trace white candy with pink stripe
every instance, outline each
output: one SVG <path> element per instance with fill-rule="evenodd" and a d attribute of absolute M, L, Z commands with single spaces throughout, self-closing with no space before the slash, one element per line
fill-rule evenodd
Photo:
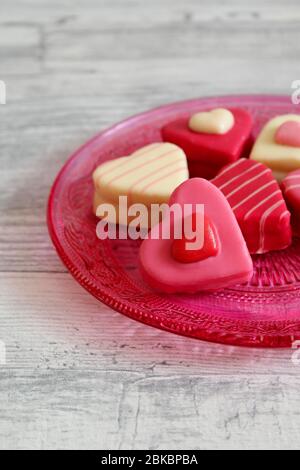
<path fill-rule="evenodd" d="M 128 196 L 128 205 L 135 204 L 143 204 L 147 206 L 156 203 L 168 203 L 170 196 L 175 189 L 189 177 L 187 161 L 185 154 L 179 147 L 173 144 L 165 143 L 154 143 L 140 149 L 129 156 L 116 159 L 105 163 L 99 166 L 95 171 L 93 175 L 95 190 L 95 201 L 103 203 L 118 204 L 119 196 Z M 96 209 L 96 203 L 93 208 Z"/>

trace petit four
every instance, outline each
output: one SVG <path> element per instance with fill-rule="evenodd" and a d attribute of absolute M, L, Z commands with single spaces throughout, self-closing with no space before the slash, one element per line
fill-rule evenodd
<path fill-rule="evenodd" d="M 294 234 L 300 236 L 300 169 L 290 173 L 282 182 L 282 189 L 284 197 L 291 212 L 292 227 Z"/>
<path fill-rule="evenodd" d="M 189 175 L 186 157 L 184 153 L 178 146 L 168 143 L 155 143 L 140 149 L 132 154 L 131 156 L 123 157 L 104 163 L 95 170 L 93 176 L 95 190 L 94 199 L 94 211 L 96 214 L 98 205 L 107 203 L 115 205 L 117 214 L 118 210 L 119 196 L 128 196 L 128 205 L 137 204 L 143 204 L 148 207 L 152 204 L 168 203 L 170 197 L 175 188 L 183 182 L 188 179 Z"/>
<path fill-rule="evenodd" d="M 243 156 L 248 156 L 253 142 L 251 134 L 253 123 L 252 118 L 247 111 L 240 109 L 221 109 L 214 109 L 208 112 L 198 113 L 187 118 L 182 118 L 169 123 L 162 128 L 162 136 L 164 141 L 174 143 L 183 149 L 186 154 L 188 159 L 191 176 L 200 176 L 208 179 L 213 178 L 224 165 L 231 163 Z"/>
<path fill-rule="evenodd" d="M 272 169 L 275 177 L 280 181 L 290 172 L 300 168 L 300 115 L 295 115 L 291 114 L 277 117 L 268 122 L 261 132 L 252 150 L 250 158 L 259 162 L 263 163 L 267 166 Z"/>
<path fill-rule="evenodd" d="M 252 254 L 284 249 L 290 245 L 292 240 L 292 236 L 290 222 L 290 215 L 278 184 L 274 178 L 270 169 L 258 162 L 246 159 L 242 159 L 223 168 L 216 178 L 211 181 L 223 192 L 231 206 L 239 224 L 247 244 L 249 250 Z"/>
<path fill-rule="evenodd" d="M 163 222 L 152 228 L 148 238 L 143 241 L 140 250 L 139 259 L 141 272 L 145 281 L 154 289 L 164 293 L 193 293 L 218 289 L 249 281 L 253 273 L 253 264 L 239 226 L 227 200 L 219 189 L 208 181 L 200 178 L 194 178 L 183 183 L 175 190 L 170 200 L 170 207 L 176 206 L 182 209 L 179 213 L 175 211 L 171 226 L 184 222 L 184 208 L 188 206 L 192 207 L 192 216 L 197 213 L 197 205 L 203 205 L 204 212 L 203 216 L 204 224 L 200 229 L 203 233 L 203 243 L 201 247 L 193 249 L 189 247 L 186 239 L 178 240 L 173 237 L 165 238 L 161 236 Z"/>

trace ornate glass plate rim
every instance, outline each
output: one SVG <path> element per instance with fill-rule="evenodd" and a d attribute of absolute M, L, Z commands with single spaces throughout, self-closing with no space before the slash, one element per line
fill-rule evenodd
<path fill-rule="evenodd" d="M 290 257 L 293 261 L 293 275 L 284 273 L 280 276 L 264 273 L 260 265 L 258 278 L 246 288 L 239 287 L 215 293 L 192 300 L 177 296 L 161 296 L 151 291 L 137 278 L 131 275 L 120 263 L 109 241 L 101 242 L 96 238 L 95 219 L 91 213 L 91 203 L 92 191 L 91 174 L 94 168 L 101 162 L 126 154 L 131 150 L 158 139 L 160 126 L 172 119 L 192 112 L 221 106 L 225 107 L 236 106 L 248 109 L 257 116 L 256 133 L 267 119 L 274 115 L 290 112 L 299 113 L 300 108 L 292 104 L 290 97 L 265 95 L 239 95 L 196 99 L 163 106 L 132 117 L 97 135 L 74 153 L 60 171 L 50 192 L 47 216 L 49 232 L 55 247 L 64 264 L 77 281 L 88 291 L 99 300 L 131 318 L 160 329 L 203 340 L 241 346 L 268 347 L 290 347 L 300 336 L 300 247 L 299 251 L 299 265 L 294 266 L 298 252 L 292 251 Z M 285 264 L 288 254 L 283 251 L 266 260 L 266 265 L 274 266 L 274 259 L 280 257 L 280 264 Z M 262 310 L 271 313 L 265 317 L 257 314 Z"/>

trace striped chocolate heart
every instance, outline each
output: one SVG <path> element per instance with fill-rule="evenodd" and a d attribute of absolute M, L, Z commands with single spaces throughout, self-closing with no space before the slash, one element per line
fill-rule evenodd
<path fill-rule="evenodd" d="M 282 182 L 282 189 L 284 197 L 287 203 L 290 210 L 291 210 L 293 231 L 295 235 L 300 236 L 300 169 L 290 173 Z"/>
<path fill-rule="evenodd" d="M 189 178 L 186 156 L 184 152 L 176 145 L 167 143 L 156 143 L 140 149 L 129 156 L 116 159 L 105 163 L 99 166 L 95 171 L 93 175 L 95 189 L 94 206 L 95 211 L 99 202 L 104 203 L 111 203 L 117 207 L 120 196 L 128 196 L 128 205 L 140 203 L 148 207 L 152 204 L 168 203 L 170 197 L 173 191 L 183 182 Z"/>
<path fill-rule="evenodd" d="M 274 178 L 270 169 L 260 163 L 246 159 L 241 159 L 233 164 L 226 166 L 212 182 L 223 192 L 231 206 L 239 223 L 250 253 L 264 253 L 270 251 L 283 249 L 287 247 L 291 244 L 291 236 L 290 215 L 278 184 Z"/>

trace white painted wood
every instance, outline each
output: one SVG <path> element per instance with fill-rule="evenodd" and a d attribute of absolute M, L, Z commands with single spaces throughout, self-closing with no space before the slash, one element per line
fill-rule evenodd
<path fill-rule="evenodd" d="M 242 1 L 155 0 L 148 2 L 136 0 L 0 0 L 0 79 L 7 83 L 7 106 L 0 106 L 0 340 L 6 342 L 7 364 L 0 367 L 0 448 L 59 448 L 132 449 L 295 448 L 299 447 L 300 427 L 298 389 L 299 367 L 292 364 L 290 351 L 244 349 L 204 343 L 179 337 L 135 323 L 99 303 L 76 284 L 59 260 L 50 243 L 45 223 L 45 207 L 50 186 L 57 172 L 70 153 L 84 141 L 101 129 L 127 116 L 167 102 L 205 95 L 260 92 L 289 94 L 292 80 L 299 79 L 300 9 L 298 0 Z"/>
<path fill-rule="evenodd" d="M 7 368 L 20 369 L 70 369 L 124 370 L 142 373 L 146 371 L 156 375 L 224 375 L 235 373 L 239 375 L 250 375 L 254 372 L 261 375 L 286 374 L 297 377 L 300 370 L 292 364 L 290 350 L 272 350 L 231 347 L 184 338 L 151 328 L 135 322 L 102 305 L 85 291 L 66 273 L 17 273 L 7 272 L 0 274 L 1 291 L 0 304 L 1 313 L 0 337 L 7 345 Z"/>
<path fill-rule="evenodd" d="M 56 448 L 79 449 L 201 449 L 298 449 L 300 428 L 292 410 L 298 408 L 299 377 L 291 379 L 287 376 L 277 376 L 271 380 L 263 376 L 240 377 L 234 376 L 198 376 L 189 378 L 181 376 L 145 376 L 139 373 L 90 371 L 38 371 L 34 373 L 27 371 L 0 374 L 0 397 L 6 404 L 1 413 L 0 443 L 7 442 L 12 448 L 51 449 Z M 5 390 L 9 390 L 8 399 Z"/>

